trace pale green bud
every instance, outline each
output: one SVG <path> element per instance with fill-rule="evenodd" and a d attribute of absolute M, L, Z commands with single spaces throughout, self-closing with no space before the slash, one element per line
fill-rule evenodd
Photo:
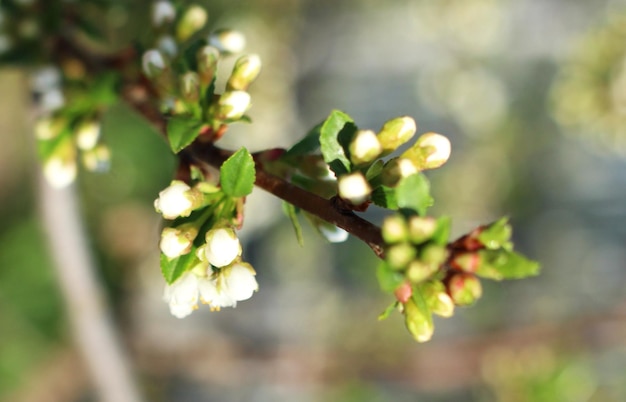
<path fill-rule="evenodd" d="M 412 283 L 416 284 L 424 281 L 428 279 L 438 270 L 438 265 L 418 260 L 412 260 L 409 264 L 406 270 L 406 276 L 408 280 Z"/>
<path fill-rule="evenodd" d="M 438 281 L 427 283 L 422 287 L 422 293 L 428 306 L 433 313 L 446 318 L 451 317 L 454 313 L 454 303 L 450 296 L 446 293 L 445 288 L 441 282 Z"/>
<path fill-rule="evenodd" d="M 388 262 L 389 266 L 396 270 L 401 270 L 407 267 L 407 266 L 416 256 L 416 250 L 411 244 L 407 243 L 398 243 L 400 244 L 395 244 L 389 247 L 385 250 L 385 260 Z"/>
<path fill-rule="evenodd" d="M 409 236 L 411 241 L 415 244 L 420 244 L 426 241 L 432 237 L 437 227 L 437 223 L 435 219 L 431 217 L 422 217 L 414 216 L 409 219 Z"/>
<path fill-rule="evenodd" d="M 383 238 L 386 244 L 390 244 L 407 241 L 408 231 L 407 225 L 405 220 L 402 216 L 398 215 L 393 215 L 385 218 L 381 229 Z"/>
<path fill-rule="evenodd" d="M 251 98 L 247 92 L 243 91 L 228 91 L 221 95 L 218 102 L 218 106 L 217 117 L 226 120 L 235 120 L 240 118 L 243 116 L 250 106 Z"/>
<path fill-rule="evenodd" d="M 177 37 L 181 42 L 186 40 L 198 31 L 203 28 L 207 21 L 208 17 L 208 13 L 202 6 L 196 5 L 192 5 L 186 9 L 178 24 L 176 34 Z"/>
<path fill-rule="evenodd" d="M 406 116 L 404 117 L 400 117 L 387 121 L 383 126 L 378 134 L 378 138 L 382 147 L 382 156 L 390 154 L 403 144 L 410 140 L 415 133 L 417 128 L 415 121 L 413 118 Z"/>
<path fill-rule="evenodd" d="M 420 255 L 420 259 L 427 263 L 431 263 L 436 265 L 440 265 L 444 263 L 448 257 L 449 254 L 447 249 L 442 246 L 434 244 L 428 244 L 421 250 Z"/>
<path fill-rule="evenodd" d="M 67 126 L 67 121 L 62 118 L 53 118 L 47 117 L 38 120 L 35 125 L 35 135 L 37 139 L 42 140 L 49 140 L 57 137 L 63 130 Z"/>
<path fill-rule="evenodd" d="M 382 148 L 378 138 L 374 132 L 370 130 L 358 130 L 349 146 L 350 156 L 351 161 L 356 165 L 361 165 L 369 163 L 375 160 L 382 152 Z"/>
<path fill-rule="evenodd" d="M 189 102 L 194 102 L 198 100 L 200 95 L 200 79 L 197 73 L 191 71 L 184 74 L 180 79 L 180 86 L 181 94 L 184 99 Z"/>
<path fill-rule="evenodd" d="M 338 182 L 338 192 L 339 196 L 355 205 L 361 204 L 367 200 L 371 193 L 371 188 L 363 174 L 359 172 L 349 174 L 339 177 Z"/>
<path fill-rule="evenodd" d="M 418 170 L 432 169 L 440 167 L 449 159 L 451 151 L 451 146 L 450 142 L 445 136 L 434 133 L 426 133 L 419 137 L 415 144 L 401 155 L 401 157 L 410 160 Z"/>
<path fill-rule="evenodd" d="M 383 168 L 381 175 L 382 183 L 389 187 L 395 187 L 401 179 L 408 177 L 419 172 L 419 171 L 410 160 L 403 158 L 393 158 L 387 162 Z"/>
<path fill-rule="evenodd" d="M 245 36 L 241 33 L 237 31 L 228 29 L 223 29 L 212 33 L 209 37 L 209 44 L 217 48 L 220 52 L 228 54 L 231 53 L 239 53 L 245 49 L 246 41 Z"/>
<path fill-rule="evenodd" d="M 421 342 L 426 342 L 430 340 L 434 332 L 434 327 L 431 314 L 425 306 L 418 306 L 415 302 L 413 298 L 410 298 L 404 305 L 405 325 L 416 341 Z"/>
<path fill-rule="evenodd" d="M 217 63 L 219 58 L 219 50 L 212 46 L 204 46 L 199 49 L 197 54 L 198 68 L 198 72 L 201 81 L 203 85 L 208 85 L 213 79 L 217 67 Z"/>
<path fill-rule="evenodd" d="M 258 76 L 261 70 L 261 58 L 256 54 L 251 54 L 240 57 L 235 64 L 233 71 L 227 83 L 227 90 L 246 90 L 249 86 Z"/>

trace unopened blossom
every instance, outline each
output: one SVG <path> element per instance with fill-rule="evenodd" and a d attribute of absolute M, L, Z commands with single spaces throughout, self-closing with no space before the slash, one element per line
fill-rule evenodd
<path fill-rule="evenodd" d="M 108 171 L 110 167 L 111 153 L 110 149 L 107 145 L 103 144 L 97 144 L 93 149 L 87 150 L 82 153 L 81 159 L 83 164 L 89 171 L 96 172 L 104 172 Z"/>
<path fill-rule="evenodd" d="M 206 246 L 204 247 L 206 259 L 212 265 L 216 267 L 223 267 L 232 263 L 235 259 L 241 255 L 242 249 L 240 242 L 233 229 L 228 228 L 210 229 L 206 234 Z"/>
<path fill-rule="evenodd" d="M 238 53 L 244 50 L 246 44 L 246 40 L 244 35 L 238 31 L 227 29 L 222 29 L 224 30 L 219 30 L 213 33 L 209 36 L 209 44 L 217 48 L 220 52 L 227 53 Z"/>
<path fill-rule="evenodd" d="M 155 27 L 158 27 L 166 23 L 172 22 L 176 16 L 176 11 L 174 7 L 170 1 L 164 0 L 160 0 L 155 2 L 154 2 L 152 10 L 152 22 Z"/>
<path fill-rule="evenodd" d="M 338 180 L 338 192 L 340 197 L 347 200 L 356 205 L 362 203 L 367 200 L 371 192 L 371 187 L 362 173 L 356 172 L 348 175 L 340 176 Z"/>
<path fill-rule="evenodd" d="M 260 57 L 256 54 L 244 55 L 236 61 L 233 71 L 227 83 L 227 88 L 234 90 L 246 90 L 251 83 L 257 78 L 261 70 L 262 63 Z"/>
<path fill-rule="evenodd" d="M 185 217 L 190 215 L 194 207 L 190 191 L 191 189 L 187 184 L 181 181 L 175 180 L 168 187 L 159 193 L 159 197 L 155 200 L 154 204 L 156 211 L 161 213 L 165 219 L 174 219 L 178 217 Z"/>
<path fill-rule="evenodd" d="M 218 102 L 218 116 L 222 119 L 238 119 L 243 116 L 250 106 L 251 98 L 247 92 L 243 91 L 228 91 L 221 95 Z"/>
<path fill-rule="evenodd" d="M 349 147 L 351 160 L 354 164 L 359 165 L 369 163 L 375 160 L 380 155 L 383 150 L 378 138 L 374 132 L 370 130 L 359 130 L 351 142 Z"/>
<path fill-rule="evenodd" d="M 96 145 L 101 135 L 101 127 L 99 123 L 95 121 L 86 121 L 79 125 L 76 131 L 76 143 L 78 147 L 82 150 L 88 150 L 93 149 Z"/>
<path fill-rule="evenodd" d="M 162 35 L 156 42 L 157 48 L 162 52 L 172 58 L 175 57 L 178 51 L 178 46 L 174 38 L 170 35 Z"/>
<path fill-rule="evenodd" d="M 391 119 L 385 123 L 377 135 L 383 150 L 383 155 L 387 155 L 393 152 L 400 146 L 410 140 L 416 131 L 417 127 L 414 119 L 408 116 Z"/>
<path fill-rule="evenodd" d="M 152 78 L 157 76 L 165 69 L 166 65 L 165 59 L 161 51 L 156 49 L 150 49 L 143 53 L 142 58 L 142 68 L 145 75 Z"/>
<path fill-rule="evenodd" d="M 168 227 L 163 229 L 159 246 L 163 254 L 169 258 L 172 259 L 188 253 L 191 249 L 193 241 L 197 235 L 198 229 L 192 225 L 182 225 L 178 227 Z"/>
<path fill-rule="evenodd" d="M 202 28 L 203 28 L 207 21 L 208 17 L 208 13 L 202 6 L 196 5 L 191 5 L 183 14 L 178 24 L 177 31 L 177 36 L 180 41 L 184 41 L 191 37 L 195 33 Z"/>
<path fill-rule="evenodd" d="M 76 161 L 72 158 L 66 158 L 58 156 L 54 156 L 45 161 L 43 168 L 44 175 L 52 187 L 57 188 L 64 188 L 71 184 L 76 179 L 77 170 Z"/>

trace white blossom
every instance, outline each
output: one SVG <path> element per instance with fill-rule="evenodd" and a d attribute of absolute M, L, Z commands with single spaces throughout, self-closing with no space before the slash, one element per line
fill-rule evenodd
<path fill-rule="evenodd" d="M 142 57 L 142 67 L 144 74 L 148 77 L 155 77 L 161 73 L 165 69 L 166 65 L 165 59 L 161 51 L 156 49 L 152 49 L 145 51 Z"/>
<path fill-rule="evenodd" d="M 194 206 L 192 201 L 190 192 L 191 188 L 185 183 L 174 179 L 168 187 L 159 193 L 159 197 L 155 200 L 154 204 L 156 211 L 161 213 L 165 219 L 174 219 L 178 217 L 185 217 L 190 215 Z"/>
<path fill-rule="evenodd" d="M 219 52 L 230 53 L 238 53 L 244 50 L 246 44 L 246 40 L 244 35 L 240 32 L 233 30 L 226 29 L 217 31 L 211 34 L 209 38 L 209 44 L 215 47 L 221 51 Z"/>
<path fill-rule="evenodd" d="M 359 130 L 356 134 L 349 147 L 350 153 L 350 157 L 353 163 L 357 164 L 357 165 L 371 162 L 382 153 L 383 149 L 376 134 L 370 130 Z"/>
<path fill-rule="evenodd" d="M 53 156 L 44 163 L 43 170 L 44 175 L 52 187 L 57 188 L 64 188 L 71 184 L 76 179 L 77 170 L 76 161 L 72 158 L 65 158 Z"/>
<path fill-rule="evenodd" d="M 234 231 L 229 228 L 210 229 L 206 234 L 206 245 L 204 249 L 206 258 L 207 261 L 216 267 L 223 267 L 232 263 L 242 252 L 241 244 Z"/>
<path fill-rule="evenodd" d="M 217 275 L 215 279 L 215 294 L 210 295 L 210 304 L 213 308 L 236 307 L 237 302 L 246 300 L 252 297 L 253 293 L 258 290 L 258 284 L 255 278 L 256 273 L 250 264 L 244 263 L 236 263 L 229 267 L 222 269 Z"/>
<path fill-rule="evenodd" d="M 96 145 L 100 137 L 101 133 L 101 127 L 99 123 L 95 121 L 88 121 L 84 122 L 78 126 L 76 134 L 76 143 L 78 147 L 83 150 L 88 150 L 93 149 Z"/>
<path fill-rule="evenodd" d="M 158 27 L 166 23 L 172 22 L 176 16 L 176 11 L 174 7 L 170 1 L 164 0 L 160 0 L 153 3 L 152 14 L 152 22 L 155 27 Z"/>
<path fill-rule="evenodd" d="M 356 172 L 348 175 L 340 176 L 338 180 L 338 192 L 340 197 L 347 200 L 356 205 L 364 202 L 369 196 L 371 192 L 371 187 L 361 172 Z"/>
<path fill-rule="evenodd" d="M 191 248 L 192 243 L 196 236 L 198 231 L 194 226 L 181 225 L 180 227 L 169 227 L 162 229 L 161 238 L 159 245 L 162 252 L 165 256 L 171 259 L 178 257 L 189 252 Z"/>
<path fill-rule="evenodd" d="M 435 133 L 425 133 L 417 140 L 416 144 L 423 148 L 430 147 L 433 151 L 426 157 L 427 168 L 435 168 L 441 166 L 449 159 L 451 152 L 451 143 L 445 136 Z"/>
<path fill-rule="evenodd" d="M 206 304 L 208 300 L 215 292 L 215 286 L 214 282 L 206 277 L 198 276 L 192 270 L 185 273 L 172 284 L 165 287 L 163 298 L 169 305 L 171 314 L 179 318 L 184 318 L 198 308 L 198 300 Z"/>
<path fill-rule="evenodd" d="M 243 91 L 229 91 L 222 94 L 218 102 L 219 106 L 219 117 L 223 119 L 236 119 L 241 118 L 250 106 L 251 98 L 247 92 Z"/>

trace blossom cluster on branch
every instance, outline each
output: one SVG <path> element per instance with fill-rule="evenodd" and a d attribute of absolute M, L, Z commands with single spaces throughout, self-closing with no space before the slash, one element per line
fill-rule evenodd
<path fill-rule="evenodd" d="M 538 264 L 513 251 L 510 226 L 506 218 L 478 228 L 454 242 L 450 240 L 450 218 L 427 216 L 428 208 L 434 203 L 424 171 L 443 166 L 451 154 L 451 142 L 442 134 L 426 133 L 414 138 L 418 126 L 412 117 L 402 116 L 386 121 L 379 130 L 360 129 L 350 116 L 337 109 L 289 149 L 276 148 L 251 154 L 245 147 L 232 152 L 216 146 L 231 124 L 252 122 L 246 114 L 253 102 L 247 90 L 260 75 L 262 59 L 256 54 L 239 55 L 245 48 L 245 36 L 231 29 L 210 31 L 208 13 L 202 6 L 181 1 L 158 0 L 151 3 L 152 38 L 149 42 L 106 55 L 96 51 L 79 39 L 89 25 L 80 18 L 81 4 L 60 1 L 11 1 L 3 2 L 1 12 L 42 22 L 40 33 L 48 36 L 48 47 L 28 49 L 36 56 L 28 59 L 34 65 L 32 85 L 40 113 L 35 130 L 46 177 L 57 187 L 67 186 L 75 179 L 79 159 L 88 170 L 105 171 L 111 156 L 100 128 L 100 119 L 109 106 L 122 99 L 157 127 L 179 159 L 179 167 L 170 185 L 159 193 L 153 205 L 166 221 L 160 237 L 161 271 L 166 282 L 164 298 L 174 316 L 181 318 L 193 312 L 201 302 L 215 311 L 249 299 L 258 289 L 254 268 L 243 260 L 244 253 L 236 232 L 243 226 L 245 200 L 256 185 L 283 200 L 286 213 L 291 220 L 297 237 L 301 240 L 299 215 L 303 215 L 323 235 L 332 241 L 344 241 L 350 234 L 364 241 L 381 261 L 376 273 L 382 289 L 394 298 L 381 318 L 398 309 L 404 316 L 408 330 L 418 342 L 428 341 L 433 333 L 432 313 L 449 318 L 456 307 L 474 303 L 482 293 L 480 278 L 499 280 L 526 277 L 538 273 Z M 392 211 L 380 228 L 358 215 L 373 204 Z M 234 66 L 224 86 L 219 88 L 216 79 L 219 63 L 234 56 Z M 53 9 L 68 26 L 51 25 L 40 14 L 53 5 L 63 5 Z M 19 40 L 8 46 L 0 35 L 0 49 L 9 61 L 18 56 Z M 35 60 L 45 60 L 45 65 L 37 65 Z"/>

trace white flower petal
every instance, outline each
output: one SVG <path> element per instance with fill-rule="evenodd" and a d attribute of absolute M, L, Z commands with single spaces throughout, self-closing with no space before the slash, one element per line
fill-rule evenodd
<path fill-rule="evenodd" d="M 233 230 L 229 228 L 221 228 L 219 229 L 213 229 L 207 232 L 206 237 L 207 244 L 205 250 L 205 254 L 208 261 L 215 267 L 223 267 L 232 263 L 237 257 L 241 255 L 242 250 L 240 242 Z"/>
<path fill-rule="evenodd" d="M 229 272 L 225 277 L 225 286 L 231 298 L 237 301 L 241 301 L 249 299 L 258 288 L 258 284 L 255 278 L 255 272 L 249 264 L 242 263 L 233 265 Z"/>

